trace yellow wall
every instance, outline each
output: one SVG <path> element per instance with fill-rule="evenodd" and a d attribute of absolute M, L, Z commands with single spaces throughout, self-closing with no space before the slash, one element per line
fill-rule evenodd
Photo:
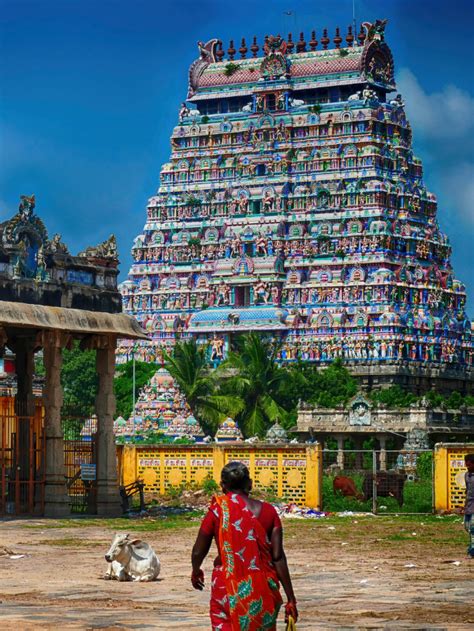
<path fill-rule="evenodd" d="M 474 444 L 446 443 L 440 443 L 435 446 L 434 460 L 435 466 L 434 474 L 435 492 L 435 507 L 436 511 L 451 511 L 457 508 L 463 508 L 465 500 L 464 478 L 464 474 L 466 470 L 464 463 L 464 456 L 468 453 L 474 453 Z"/>
<path fill-rule="evenodd" d="M 213 445 L 174 446 L 170 445 L 146 446 L 131 445 L 119 446 L 117 450 L 119 465 L 120 483 L 124 485 L 141 478 L 145 484 L 145 491 L 163 495 L 169 488 L 184 485 L 201 485 L 206 479 L 213 478 L 219 484 L 221 468 L 227 463 L 233 460 L 243 461 L 249 468 L 256 489 L 269 489 L 283 500 L 317 509 L 321 508 L 322 455 L 320 445 L 311 446 L 299 445 L 260 445 L 256 446 L 239 443 L 224 443 Z"/>

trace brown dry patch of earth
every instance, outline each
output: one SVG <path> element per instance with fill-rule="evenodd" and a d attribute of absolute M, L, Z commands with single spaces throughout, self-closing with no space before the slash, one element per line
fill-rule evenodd
<path fill-rule="evenodd" d="M 199 516 L 185 516 L 171 519 L 161 518 L 106 520 L 18 520 L 0 521 L 0 545 L 26 557 L 16 560 L 0 555 L 0 617 L 2 630 L 59 629 L 108 630 L 139 629 L 209 630 L 208 613 L 209 591 L 197 592 L 190 587 L 190 550 L 199 525 Z M 328 517 L 317 521 L 284 520 L 286 547 L 300 609 L 299 630 L 340 629 L 450 629 L 457 631 L 474 628 L 474 562 L 465 558 L 466 539 L 459 518 L 372 516 Z M 116 531 L 130 532 L 143 538 L 155 548 L 162 562 L 161 580 L 153 583 L 120 583 L 101 579 L 106 568 L 104 555 Z M 212 561 L 208 558 L 204 570 L 209 581 Z"/>

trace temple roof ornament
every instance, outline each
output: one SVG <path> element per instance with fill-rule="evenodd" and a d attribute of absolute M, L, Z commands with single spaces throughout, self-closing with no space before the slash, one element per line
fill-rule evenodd
<path fill-rule="evenodd" d="M 107 240 L 96 246 L 91 246 L 87 248 L 83 251 L 78 254 L 79 257 L 93 259 L 109 259 L 118 260 L 118 255 L 116 239 L 115 235 L 111 235 Z"/>
<path fill-rule="evenodd" d="M 274 444 L 288 443 L 288 435 L 286 431 L 277 421 L 270 427 L 266 434 L 265 441 Z"/>
<path fill-rule="evenodd" d="M 44 222 L 35 214 L 36 196 L 21 195 L 18 212 L 10 219 L 0 224 L 0 294 L 3 290 L 3 300 L 26 302 L 30 302 L 29 294 L 40 293 L 38 283 L 44 284 L 43 293 L 38 299 L 38 304 L 47 304 L 51 306 L 66 306 L 96 311 L 98 305 L 95 291 L 106 294 L 101 307 L 104 311 L 116 312 L 121 310 L 120 295 L 117 290 L 118 258 L 115 237 L 111 237 L 100 246 L 88 248 L 77 256 L 72 255 L 62 240 L 60 234 L 55 234 L 50 240 Z M 17 282 L 22 280 L 36 283 L 33 291 L 27 283 Z M 81 286 L 83 295 L 90 294 L 87 298 L 79 298 Z M 89 288 L 89 292 L 85 291 L 84 286 Z"/>
<path fill-rule="evenodd" d="M 279 36 L 270 36 L 265 40 L 264 50 L 266 55 L 261 63 L 260 70 L 262 77 L 267 80 L 275 80 L 287 75 L 288 67 L 288 61 L 285 55 L 287 47 L 286 42 Z"/>
<path fill-rule="evenodd" d="M 220 424 L 215 436 L 216 442 L 223 441 L 243 441 L 243 436 L 236 422 L 232 418 L 228 417 Z"/>

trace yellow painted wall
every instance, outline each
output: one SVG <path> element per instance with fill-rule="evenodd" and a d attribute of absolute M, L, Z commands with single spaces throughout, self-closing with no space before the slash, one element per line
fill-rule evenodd
<path fill-rule="evenodd" d="M 435 467 L 434 472 L 435 494 L 435 507 L 436 511 L 451 511 L 457 508 L 463 508 L 465 500 L 464 478 L 464 474 L 466 470 L 464 463 L 464 456 L 468 453 L 474 453 L 474 443 L 468 443 L 464 444 L 458 443 L 440 443 L 435 446 L 434 459 Z"/>
<path fill-rule="evenodd" d="M 146 446 L 132 445 L 119 446 L 117 452 L 119 463 L 120 483 L 124 485 L 141 478 L 145 484 L 145 492 L 163 494 L 171 487 L 184 485 L 199 486 L 207 479 L 213 479 L 219 484 L 221 470 L 225 464 L 233 460 L 239 460 L 248 465 L 255 489 L 267 489 L 283 500 L 304 506 L 320 509 L 322 504 L 321 490 L 322 480 L 322 454 L 320 445 L 309 446 L 301 445 L 260 445 L 256 446 L 239 443 L 223 443 L 214 445 L 175 446 L 171 445 Z"/>

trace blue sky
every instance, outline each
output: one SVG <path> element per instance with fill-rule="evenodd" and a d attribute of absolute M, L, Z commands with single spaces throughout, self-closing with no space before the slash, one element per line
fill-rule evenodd
<path fill-rule="evenodd" d="M 0 222 L 16 212 L 19 194 L 37 194 L 37 212 L 45 220 L 49 233 L 60 232 L 73 253 L 107 238 L 112 232 L 117 235 L 121 260 L 121 279 L 127 275 L 132 239 L 144 226 L 146 201 L 157 189 L 160 165 L 169 158 L 169 136 L 175 124 L 180 103 L 186 95 L 188 65 L 197 57 L 196 41 L 219 37 L 227 47 L 229 39 L 257 36 L 260 42 L 267 33 L 305 32 L 307 41 L 314 27 L 319 35 L 325 26 L 333 36 L 336 25 L 344 31 L 352 19 L 352 0 L 238 0 L 198 0 L 0 0 Z M 469 313 L 474 317 L 474 278 L 470 261 L 474 231 L 474 55 L 471 42 L 474 6 L 470 0 L 377 0 L 355 0 L 357 21 L 389 18 L 386 38 L 394 54 L 397 79 L 413 129 L 415 151 L 423 160 L 427 185 L 438 197 L 440 226 L 449 234 L 454 250 L 453 260 L 456 276 L 469 286 Z"/>

